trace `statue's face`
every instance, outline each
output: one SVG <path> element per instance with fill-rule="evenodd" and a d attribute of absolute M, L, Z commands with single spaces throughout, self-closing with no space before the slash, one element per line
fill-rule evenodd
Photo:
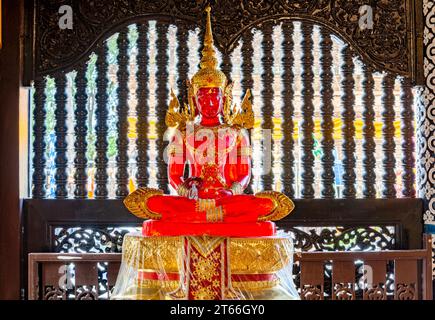
<path fill-rule="evenodd" d="M 201 88 L 197 91 L 196 100 L 196 105 L 200 113 L 205 117 L 209 118 L 213 118 L 217 116 L 222 111 L 224 99 L 222 91 L 220 88 Z"/>

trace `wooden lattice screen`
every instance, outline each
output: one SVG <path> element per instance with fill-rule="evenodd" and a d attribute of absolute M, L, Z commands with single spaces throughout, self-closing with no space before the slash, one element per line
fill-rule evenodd
<path fill-rule="evenodd" d="M 385 15 L 407 29 L 413 30 L 412 19 L 402 19 L 400 14 L 410 8 L 408 3 L 392 2 L 388 8 L 378 5 L 375 17 L 379 29 L 362 31 L 352 24 L 358 5 L 335 4 L 347 14 L 339 19 L 332 4 L 325 5 L 335 23 L 347 26 L 344 31 L 330 23 L 317 10 L 323 5 L 307 3 L 300 11 L 291 5 L 286 15 L 270 14 L 267 20 L 255 16 L 254 23 L 247 25 L 230 42 L 222 24 L 231 16 L 220 3 L 216 5 L 216 31 L 221 67 L 228 77 L 237 82 L 235 95 L 239 98 L 248 89 L 253 89 L 258 129 L 272 129 L 272 170 L 265 175 L 260 172 L 261 141 L 254 140 L 254 176 L 249 191 L 261 189 L 280 189 L 293 198 L 378 198 L 415 197 L 415 183 L 413 85 L 417 72 L 410 62 L 412 54 L 408 46 L 413 37 L 388 25 Z M 166 165 L 163 160 L 166 143 L 163 138 L 165 130 L 164 120 L 171 84 L 181 99 L 185 98 L 185 80 L 195 72 L 202 35 L 193 21 L 149 15 L 145 20 L 138 15 L 136 23 L 106 30 L 106 36 L 90 47 L 77 62 L 61 64 L 56 58 L 48 59 L 47 55 L 55 50 L 50 46 L 36 53 L 37 66 L 35 75 L 32 117 L 32 198 L 75 199 L 124 197 L 136 186 L 154 185 L 168 192 Z M 94 20 L 84 21 L 79 27 L 91 25 L 95 28 L 84 33 L 88 37 L 95 34 L 100 15 L 115 13 L 95 13 Z M 73 9 L 81 12 L 91 6 L 91 2 L 81 1 Z M 36 36 L 51 38 L 42 21 Z M 44 13 L 54 7 L 39 3 L 34 12 Z M 363 38 L 376 48 L 363 54 L 366 44 Z M 201 17 L 202 4 L 193 12 Z M 249 4 L 260 13 L 265 9 Z M 86 36 L 79 47 L 89 40 Z M 77 46 L 72 46 L 71 51 L 78 51 Z"/>

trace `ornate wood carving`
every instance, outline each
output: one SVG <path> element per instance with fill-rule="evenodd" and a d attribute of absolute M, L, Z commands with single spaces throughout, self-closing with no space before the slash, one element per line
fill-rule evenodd
<path fill-rule="evenodd" d="M 343 198 L 355 198 L 356 194 L 355 181 L 356 180 L 355 167 L 356 162 L 355 157 L 355 151 L 356 147 L 354 138 L 355 132 L 354 122 L 355 118 L 354 103 L 355 105 L 354 86 L 355 82 L 353 77 L 354 67 L 352 52 L 350 47 L 346 45 L 342 51 L 343 64 L 341 65 L 342 79 L 341 84 L 343 93 L 341 97 L 342 99 L 342 110 L 343 126 L 342 130 L 343 134 L 343 161 L 342 159 L 344 169 L 343 176 L 343 185 L 344 183 L 343 194 Z"/>
<path fill-rule="evenodd" d="M 167 88 L 168 76 L 167 66 L 168 58 L 167 52 L 168 44 L 167 34 L 168 30 L 168 24 L 158 23 L 156 27 L 157 35 L 156 45 L 157 49 L 156 59 L 157 69 L 156 75 L 157 87 L 156 91 L 157 97 L 156 115 L 157 117 L 156 125 L 157 137 L 156 141 L 157 151 L 157 156 L 156 160 L 157 166 L 157 180 L 159 188 L 167 193 L 169 192 L 168 185 L 167 166 L 164 160 L 164 152 L 167 142 L 164 141 L 164 134 L 166 130 L 165 119 L 166 112 L 168 105 L 167 106 L 168 90 Z"/>
<path fill-rule="evenodd" d="M 360 9 L 363 3 L 344 0 L 272 1 L 254 1 L 225 0 L 216 2 L 213 6 L 213 22 L 216 44 L 223 52 L 230 53 L 235 46 L 239 37 L 247 30 L 266 20 L 293 19 L 314 20 L 326 26 L 351 44 L 354 49 L 360 53 L 365 61 L 379 68 L 403 75 L 412 76 L 415 72 L 415 62 L 417 54 L 412 51 L 416 36 L 420 32 L 413 23 L 413 0 L 392 0 L 372 2 L 374 25 L 373 29 L 361 29 L 359 25 L 361 16 Z M 34 68 L 38 75 L 51 73 L 56 70 L 70 67 L 88 54 L 97 40 L 105 38 L 124 25 L 141 19 L 176 20 L 182 23 L 201 24 L 206 1 L 174 0 L 150 1 L 117 1 L 113 0 L 101 2 L 86 0 L 79 0 L 70 2 L 75 17 L 73 29 L 60 30 L 58 25 L 59 19 L 59 7 L 64 2 L 54 1 L 37 1 L 34 9 L 31 13 L 35 16 L 34 23 L 28 31 L 29 35 L 35 34 Z"/>
<path fill-rule="evenodd" d="M 324 296 L 323 295 L 323 289 L 321 285 L 304 285 L 304 286 L 301 290 L 301 300 L 323 300 Z"/>
<path fill-rule="evenodd" d="M 382 117 L 384 125 L 383 128 L 383 143 L 382 148 L 384 157 L 383 162 L 384 173 L 382 178 L 383 184 L 383 196 L 386 198 L 396 198 L 396 193 L 395 184 L 396 180 L 395 171 L 396 162 L 395 155 L 395 140 L 394 142 L 395 131 L 394 122 L 395 118 L 394 101 L 395 101 L 394 92 L 395 77 L 390 74 L 385 74 L 382 81 L 383 93 L 382 99 L 383 107 Z"/>
<path fill-rule="evenodd" d="M 148 83 L 149 76 L 148 63 L 149 59 L 148 54 L 148 23 L 137 24 L 138 36 L 137 44 L 138 48 L 137 61 L 138 69 L 136 75 L 138 85 L 136 90 L 137 102 L 137 138 L 136 142 L 137 150 L 137 171 L 136 178 L 138 187 L 143 187 L 147 186 L 149 177 L 148 172 L 148 128 L 149 130 L 148 119 L 149 110 L 148 99 L 149 94 Z"/>
<path fill-rule="evenodd" d="M 98 294 L 96 291 L 98 290 L 93 286 L 79 286 L 76 290 L 76 295 L 75 300 L 98 300 Z"/>
<path fill-rule="evenodd" d="M 396 296 L 396 300 L 417 300 L 417 294 L 415 289 L 415 285 L 414 283 L 408 284 L 398 283 L 400 284 L 397 284 Z"/>
<path fill-rule="evenodd" d="M 34 137 L 33 146 L 33 152 L 34 154 L 32 162 L 33 168 L 32 182 L 33 186 L 32 193 L 32 197 L 37 199 L 45 197 L 45 180 L 46 176 L 44 171 L 46 162 L 44 154 L 46 145 L 44 138 L 46 130 L 45 123 L 45 115 L 46 117 L 45 104 L 46 99 L 45 90 L 46 79 L 37 79 L 34 84 L 34 104 L 33 117 L 34 121 L 33 130 Z"/>
<path fill-rule="evenodd" d="M 252 30 L 248 30 L 243 34 L 242 39 L 242 46 L 241 50 L 242 60 L 241 71 L 242 69 L 242 75 L 241 86 L 244 93 L 249 89 L 253 89 L 254 81 L 252 75 L 254 68 L 252 59 L 254 51 L 252 44 L 253 38 Z M 253 193 L 252 184 L 252 179 L 251 179 L 248 186 L 246 190 L 247 193 Z M 252 103 L 255 103 L 253 96 L 252 99 Z M 254 164 L 255 159 L 252 159 L 252 164 Z"/>
<path fill-rule="evenodd" d="M 177 31 L 177 43 L 178 41 L 177 54 L 178 59 L 177 68 L 178 77 L 177 81 L 178 93 L 179 99 L 182 104 L 187 101 L 187 90 L 186 81 L 188 78 L 189 67 L 188 58 L 189 51 L 188 42 L 188 30 L 184 24 L 179 24 Z"/>
<path fill-rule="evenodd" d="M 387 296 L 385 288 L 380 284 L 375 284 L 377 285 L 373 285 L 371 288 L 365 289 L 363 294 L 364 300 L 387 300 Z"/>
<path fill-rule="evenodd" d="M 69 228 L 59 227 L 53 229 L 53 240 L 54 238 L 53 248 L 53 252 L 66 253 L 95 252 L 100 253 L 121 253 L 122 249 L 123 239 L 126 234 L 130 232 L 140 232 L 141 228 L 139 227 L 110 227 L 88 228 Z"/>
<path fill-rule="evenodd" d="M 66 105 L 67 101 L 66 88 L 67 80 L 65 74 L 61 73 L 55 77 L 56 90 L 55 99 L 56 103 L 55 116 L 56 121 L 55 128 L 56 140 L 55 144 L 56 156 L 55 160 L 56 168 L 55 178 L 56 184 L 56 188 L 55 195 L 57 199 L 62 199 L 67 198 L 68 193 L 66 188 L 67 178 L 66 170 L 67 166 L 67 159 L 66 155 L 67 147 L 66 137 L 67 131 L 66 120 L 67 116 Z"/>
<path fill-rule="evenodd" d="M 376 190 L 375 186 L 376 182 L 376 176 L 375 169 L 376 161 L 375 154 L 376 144 L 374 139 L 375 135 L 375 128 L 374 124 L 375 118 L 374 104 L 375 104 L 374 88 L 375 84 L 372 69 L 364 64 L 363 69 L 364 76 L 362 85 L 364 93 L 362 99 L 364 109 L 363 114 L 364 123 L 363 132 L 364 139 L 363 146 L 363 151 L 364 155 L 363 164 L 364 171 L 363 176 L 364 187 L 363 192 L 365 198 L 376 198 Z"/>
<path fill-rule="evenodd" d="M 347 227 L 337 226 L 333 228 L 324 227 L 319 230 L 309 227 L 302 228 L 294 227 L 287 228 L 289 232 L 292 236 L 295 248 L 304 251 L 351 251 L 355 250 L 370 251 L 374 251 L 391 250 L 395 249 L 395 235 L 392 230 L 392 226 L 373 227 L 367 226 Z"/>
<path fill-rule="evenodd" d="M 282 26 L 283 39 L 282 48 L 283 51 L 282 64 L 283 71 L 282 76 L 282 83 L 283 87 L 282 96 L 283 102 L 281 111 L 283 118 L 282 128 L 283 132 L 282 147 L 283 154 L 281 163 L 282 163 L 283 172 L 281 178 L 283 186 L 283 192 L 293 199 L 294 196 L 294 189 L 293 185 L 295 176 L 293 167 L 294 165 L 294 156 L 293 152 L 294 146 L 293 134 L 294 128 L 293 118 L 294 114 L 294 107 L 293 102 L 294 92 L 293 88 L 294 76 L 293 72 L 294 58 L 293 53 L 294 45 L 292 36 L 294 31 L 293 24 L 292 22 L 285 22 Z"/>
<path fill-rule="evenodd" d="M 44 292 L 43 300 L 67 300 L 67 298 L 66 291 L 57 287 L 53 286 L 46 286 Z"/>
<path fill-rule="evenodd" d="M 107 123 L 108 113 L 107 106 L 108 96 L 107 92 L 108 82 L 107 76 L 108 64 L 106 58 L 108 49 L 106 43 L 104 43 L 98 48 L 97 55 L 97 77 L 96 81 L 97 85 L 96 104 L 96 125 L 95 129 L 96 137 L 96 152 L 95 165 L 96 169 L 95 178 L 95 199 L 104 199 L 108 197 L 107 182 L 108 181 L 107 166 L 108 162 L 107 153 L 108 144 L 107 139 L 108 127 Z"/>
<path fill-rule="evenodd" d="M 75 137 L 75 141 L 74 145 L 75 149 L 75 157 L 74 161 L 75 169 L 74 177 L 75 185 L 74 195 L 76 199 L 83 199 L 87 198 L 87 175 L 86 171 L 87 161 L 86 155 L 87 145 L 86 137 L 88 129 L 86 123 L 88 114 L 87 107 L 87 99 L 88 97 L 86 92 L 87 82 L 86 75 L 87 65 L 83 64 L 77 69 L 77 73 L 75 78 L 76 90 L 75 100 L 76 108 L 74 112 L 75 116 L 75 125 L 74 129 Z"/>
<path fill-rule="evenodd" d="M 333 295 L 333 300 L 355 300 L 355 294 L 353 286 L 353 283 L 337 283 L 339 284 L 335 284 Z"/>
<path fill-rule="evenodd" d="M 361 224 L 351 227 L 347 227 L 339 226 L 335 227 L 319 226 L 315 227 L 307 226 L 286 227 L 284 228 L 291 236 L 293 240 L 295 248 L 304 251 L 353 251 L 357 250 L 366 251 L 377 251 L 392 250 L 396 249 L 397 244 L 395 243 L 398 235 L 394 233 L 394 226 L 366 226 Z M 125 227 L 121 226 L 75 228 L 61 227 L 53 228 L 53 234 L 49 236 L 54 240 L 52 251 L 61 253 L 72 252 L 76 253 L 83 252 L 114 252 L 112 253 L 122 252 L 122 244 L 124 235 L 130 232 L 139 232 L 141 227 Z"/>
<path fill-rule="evenodd" d="M 267 153 L 270 154 L 270 160 L 266 158 L 266 161 L 270 161 L 270 172 L 263 172 L 262 179 L 263 187 L 266 191 L 272 189 L 273 179 L 273 173 L 272 169 L 273 165 L 273 154 L 272 150 L 274 145 L 272 135 L 274 127 L 273 120 L 273 97 L 274 93 L 273 86 L 273 81 L 274 77 L 273 70 L 273 40 L 272 36 L 273 32 L 273 23 L 266 23 L 263 27 L 263 37 L 262 41 L 263 55 L 262 59 L 263 72 L 261 76 L 262 79 L 263 89 L 261 93 L 263 98 L 262 119 L 263 119 L 262 126 L 262 130 L 270 130 L 271 134 L 270 146 L 270 150 L 266 150 L 263 143 L 263 153 Z M 263 166 L 268 166 L 268 164 L 263 164 Z"/>
<path fill-rule="evenodd" d="M 323 169 L 322 176 L 322 182 L 323 186 L 322 191 L 322 197 L 331 199 L 335 197 L 335 187 L 334 189 L 335 176 L 333 168 L 334 164 L 334 154 L 333 156 L 334 144 L 333 132 L 334 128 L 333 118 L 334 108 L 333 101 L 334 93 L 332 85 L 333 81 L 333 72 L 332 68 L 333 64 L 332 49 L 332 41 L 329 32 L 322 28 L 321 31 L 321 40 L 320 44 L 321 52 L 321 56 L 320 60 L 321 64 L 321 72 L 320 76 L 321 80 L 321 107 L 322 121 L 321 125 L 323 138 L 321 142 L 323 151 L 322 164 Z"/>
<path fill-rule="evenodd" d="M 313 85 L 314 75 L 312 68 L 314 59 L 313 54 L 313 41 L 312 37 L 313 27 L 310 23 L 303 23 L 301 27 L 302 29 L 302 39 L 301 43 L 302 49 L 302 56 L 301 61 L 303 68 L 301 76 L 303 85 L 302 92 L 303 105 L 302 108 L 303 121 L 301 125 L 302 133 L 302 140 L 301 142 L 303 154 L 301 158 L 303 171 L 302 174 L 302 197 L 308 199 L 314 198 L 314 154 L 313 156 L 314 140 L 313 136 L 314 128 L 314 103 L 313 105 L 314 91 Z"/>
<path fill-rule="evenodd" d="M 416 192 L 414 184 L 415 182 L 415 175 L 413 171 L 415 164 L 414 152 L 415 148 L 414 137 L 414 130 L 413 121 L 414 121 L 412 84 L 410 78 L 402 78 L 401 83 L 401 107 L 402 111 L 401 115 L 402 119 L 402 129 L 403 143 L 402 142 L 403 157 L 402 162 L 404 170 L 402 177 L 403 185 L 402 195 L 406 197 L 416 197 Z"/>
<path fill-rule="evenodd" d="M 125 198 L 129 193 L 128 185 L 129 181 L 128 166 L 128 136 L 127 138 L 128 130 L 128 98 L 129 90 L 128 86 L 129 82 L 129 74 L 128 70 L 129 62 L 128 48 L 129 44 L 128 37 L 128 29 L 124 28 L 119 34 L 117 41 L 119 52 L 117 56 L 118 68 L 117 74 L 118 86 L 117 90 L 118 100 L 117 110 L 118 116 L 117 128 L 118 132 L 117 139 L 117 147 L 118 153 L 116 159 L 117 167 L 116 180 L 117 184 L 116 195 L 117 198 Z"/>

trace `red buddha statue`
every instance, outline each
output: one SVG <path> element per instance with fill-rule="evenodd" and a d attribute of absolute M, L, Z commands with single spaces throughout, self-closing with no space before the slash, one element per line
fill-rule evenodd
<path fill-rule="evenodd" d="M 207 22 L 200 68 L 188 84 L 188 103 L 182 107 L 173 92 L 165 121 L 171 132 L 171 139 L 168 148 L 168 175 L 170 185 L 177 191 L 178 196 L 164 195 L 161 190 L 149 188 L 141 188 L 131 193 L 124 201 L 127 208 L 135 215 L 146 220 L 143 225 L 143 236 L 159 236 L 198 235 L 244 237 L 272 236 L 276 233 L 274 221 L 281 219 L 290 213 L 294 207 L 293 202 L 284 194 L 273 191 L 260 192 L 254 195 L 243 194 L 249 183 L 251 174 L 251 149 L 248 131 L 255 125 L 249 90 L 246 94 L 239 109 L 232 105 L 232 84 L 228 84 L 225 74 L 217 69 L 217 61 L 214 49 L 210 18 L 210 10 L 207 9 Z"/>

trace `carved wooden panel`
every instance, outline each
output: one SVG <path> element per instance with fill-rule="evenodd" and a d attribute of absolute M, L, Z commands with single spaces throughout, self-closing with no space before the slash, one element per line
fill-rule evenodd
<path fill-rule="evenodd" d="M 432 291 L 422 290 L 420 285 L 432 277 L 429 271 L 420 272 L 417 266 L 425 265 L 430 248 L 423 250 L 390 251 L 380 252 L 305 252 L 296 254 L 293 266 L 300 265 L 300 295 L 302 300 L 327 300 L 334 299 L 338 300 L 361 299 L 369 300 L 392 299 L 398 300 L 413 299 L 419 299 L 432 300 Z M 55 253 L 38 253 L 29 255 L 29 268 L 28 295 L 30 300 L 40 300 L 44 299 L 57 300 L 81 300 L 108 299 L 121 261 L 121 254 L 93 254 L 88 253 L 59 255 Z M 356 285 L 355 275 L 357 271 L 355 261 L 362 261 L 365 267 L 373 267 L 373 282 L 383 281 L 385 277 L 385 266 L 387 261 L 394 261 L 398 267 L 395 274 L 396 278 L 402 278 L 405 270 L 407 280 L 416 281 L 411 283 L 407 282 L 401 283 L 397 286 L 397 294 L 387 296 L 380 290 L 378 285 L 370 286 L 365 296 L 357 296 L 353 290 Z M 325 292 L 327 265 L 328 261 L 332 261 L 330 272 L 332 272 L 335 291 L 331 295 Z M 62 278 L 69 278 L 70 282 L 62 283 Z M 68 262 L 63 258 L 68 256 Z"/>
<path fill-rule="evenodd" d="M 300 269 L 300 288 L 301 292 L 300 295 L 302 300 L 324 300 L 324 261 L 307 261 L 302 264 Z"/>
<path fill-rule="evenodd" d="M 59 286 L 59 270 L 65 265 L 60 262 L 50 262 L 52 263 L 47 263 L 43 265 L 42 272 L 42 297 L 41 295 L 42 300 L 67 300 L 67 293 L 65 289 Z"/>
<path fill-rule="evenodd" d="M 392 250 L 398 246 L 395 242 L 397 235 L 394 230 L 394 226 L 365 226 L 347 227 L 339 226 L 335 227 L 321 226 L 301 226 L 303 225 L 283 229 L 289 233 L 293 240 L 295 249 L 302 251 L 353 251 L 357 250 L 372 251 Z M 53 229 L 53 234 L 49 236 L 53 241 L 50 249 L 55 252 L 70 253 L 91 252 L 102 253 L 119 253 L 122 249 L 123 237 L 129 232 L 140 232 L 141 227 L 129 227 L 120 225 L 116 227 L 112 226 L 88 227 L 71 227 L 59 226 Z"/>
<path fill-rule="evenodd" d="M 416 29 L 414 7 L 421 8 L 420 1 L 406 0 L 390 0 L 371 2 L 373 10 L 373 29 L 360 28 L 361 8 L 367 2 L 346 0 L 268 1 L 221 0 L 213 3 L 213 21 L 216 45 L 227 54 L 233 50 L 239 37 L 248 29 L 254 27 L 266 19 L 272 20 L 297 19 L 316 21 L 347 40 L 365 61 L 379 69 L 416 78 L 417 74 L 422 75 L 421 50 L 413 50 L 421 47 L 421 30 Z M 37 76 L 51 73 L 59 69 L 70 68 L 80 60 L 85 58 L 99 39 L 106 38 L 123 25 L 140 20 L 158 17 L 159 20 L 176 21 L 191 25 L 202 25 L 203 10 L 208 1 L 174 0 L 148 1 L 133 1 L 117 0 L 103 1 L 80 0 L 74 1 L 56 0 L 52 1 L 35 1 L 34 6 L 28 5 L 30 23 L 27 32 L 27 37 L 34 35 L 34 53 L 30 45 L 27 49 L 31 58 L 29 74 L 34 70 Z M 71 5 L 73 12 L 73 29 L 59 30 L 59 15 L 58 10 L 61 5 Z"/>
<path fill-rule="evenodd" d="M 375 260 L 364 263 L 364 271 L 365 273 L 367 268 L 367 272 L 366 275 L 372 277 L 369 279 L 367 279 L 366 287 L 363 292 L 363 300 L 386 300 L 387 298 L 386 278 L 385 275 L 387 274 L 386 261 L 379 260 Z"/>
<path fill-rule="evenodd" d="M 355 290 L 354 283 L 355 279 L 354 262 L 352 261 L 344 261 L 334 260 L 333 262 L 332 281 L 333 285 L 332 298 L 334 300 L 355 300 Z"/>
<path fill-rule="evenodd" d="M 396 286 L 395 293 L 395 299 L 400 300 L 418 300 L 418 285 L 417 270 L 418 266 L 416 261 L 412 260 L 399 260 L 395 262 L 395 282 Z"/>

